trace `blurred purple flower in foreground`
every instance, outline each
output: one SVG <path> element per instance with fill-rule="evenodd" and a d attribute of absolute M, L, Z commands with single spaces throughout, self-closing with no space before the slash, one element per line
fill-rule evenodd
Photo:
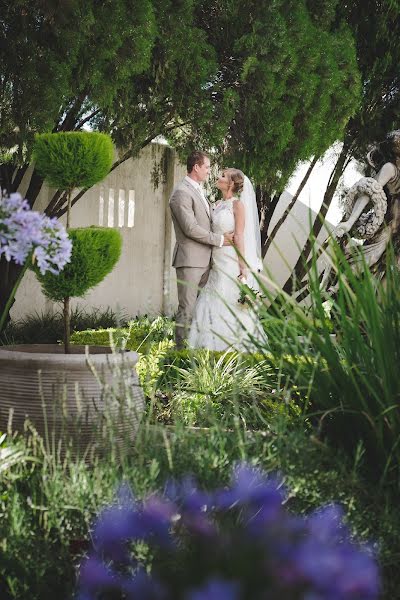
<path fill-rule="evenodd" d="M 57 275 L 71 259 L 72 245 L 65 229 L 56 219 L 52 219 L 40 213 L 31 210 L 27 201 L 22 199 L 21 195 L 16 193 L 9 196 L 0 197 L 0 258 L 3 254 L 8 262 L 12 260 L 18 264 L 23 265 L 31 254 L 32 262 L 36 262 L 39 269 L 42 274 L 49 271 Z"/>
<path fill-rule="evenodd" d="M 80 600 L 112 600 L 125 598 L 129 600 L 251 600 L 271 599 L 292 600 L 376 600 L 380 589 L 377 565 L 369 549 L 352 543 L 348 529 L 343 525 L 341 508 L 329 505 L 306 518 L 292 515 L 283 507 L 284 496 L 278 480 L 268 478 L 260 471 L 243 464 L 235 469 L 230 487 L 212 493 L 200 491 L 191 477 L 167 484 L 165 497 L 153 495 L 143 502 L 137 502 L 125 490 L 113 506 L 105 509 L 99 517 L 93 531 L 94 547 L 92 554 L 81 566 L 79 582 Z"/>

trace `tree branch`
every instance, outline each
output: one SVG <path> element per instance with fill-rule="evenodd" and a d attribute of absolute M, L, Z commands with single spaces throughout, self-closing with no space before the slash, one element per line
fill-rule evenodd
<path fill-rule="evenodd" d="M 73 129 L 78 115 L 84 101 L 87 95 L 86 89 L 78 95 L 74 101 L 70 109 L 65 116 L 64 120 L 61 124 L 56 127 L 56 131 L 68 131 Z"/>
<path fill-rule="evenodd" d="M 54 193 L 54 194 L 51 200 L 48 205 L 44 211 L 46 215 L 50 216 L 52 212 L 57 210 L 57 207 L 59 203 L 60 198 L 62 194 L 62 191 L 58 190 Z"/>
<path fill-rule="evenodd" d="M 322 206 L 313 224 L 312 230 L 308 238 L 305 246 L 299 257 L 290 277 L 283 286 L 283 290 L 288 293 L 292 293 L 296 291 L 307 271 L 307 261 L 312 248 L 312 245 L 317 238 L 322 228 L 340 178 L 343 173 L 344 166 L 346 163 L 350 150 L 350 146 L 345 142 L 334 168 L 331 173 L 324 197 Z"/>
<path fill-rule="evenodd" d="M 28 164 L 23 165 L 23 166 L 18 168 L 16 173 L 12 180 L 12 188 L 15 193 L 18 189 L 26 172 L 28 168 Z"/>
<path fill-rule="evenodd" d="M 79 129 L 87 122 L 100 112 L 100 109 L 96 109 L 96 110 L 91 113 L 91 114 L 84 118 L 75 125 L 75 129 Z"/>
<path fill-rule="evenodd" d="M 278 220 L 271 233 L 267 238 L 263 250 L 264 257 L 268 251 L 278 231 L 282 225 L 293 208 L 308 180 L 315 166 L 319 159 L 317 155 L 313 159 L 295 194 L 281 217 Z"/>
<path fill-rule="evenodd" d="M 35 202 L 43 184 L 44 179 L 38 174 L 36 170 L 34 170 L 25 196 L 31 208 L 32 208 Z"/>

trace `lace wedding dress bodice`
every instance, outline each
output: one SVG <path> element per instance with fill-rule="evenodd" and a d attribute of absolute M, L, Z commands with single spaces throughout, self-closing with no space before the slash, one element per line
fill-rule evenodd
<path fill-rule="evenodd" d="M 239 275 L 239 266 L 237 254 L 235 250 L 232 246 L 223 246 L 220 248 L 214 248 L 212 256 L 212 265 L 215 269 L 221 271 L 217 280 L 219 284 L 223 282 L 219 280 L 223 273 L 235 278 Z M 216 207 L 213 212 L 212 231 L 221 235 L 233 232 L 235 228 L 235 221 L 233 209 L 233 204 L 236 200 L 229 200 L 225 201 L 221 201 Z M 235 281 L 236 291 L 237 293 L 237 285 Z M 210 272 L 210 279 L 213 279 Z"/>
<path fill-rule="evenodd" d="M 242 351 L 249 351 L 252 347 L 251 337 L 259 339 L 263 336 L 262 328 L 258 320 L 247 305 L 243 305 L 238 302 L 240 292 L 237 278 L 240 272 L 237 253 L 232 246 L 213 247 L 211 271 L 207 282 L 201 291 L 197 300 L 188 341 L 190 347 L 203 347 L 212 350 L 222 351 L 231 348 Z M 220 202 L 213 210 L 212 223 L 212 229 L 214 233 L 224 234 L 233 232 L 235 228 L 234 205 L 235 199 L 231 199 Z"/>

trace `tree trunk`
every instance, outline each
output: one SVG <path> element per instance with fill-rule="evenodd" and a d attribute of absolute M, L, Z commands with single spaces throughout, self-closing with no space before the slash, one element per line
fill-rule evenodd
<path fill-rule="evenodd" d="M 64 350 L 65 354 L 70 354 L 70 298 L 66 297 L 63 301 L 63 307 L 64 329 Z"/>
<path fill-rule="evenodd" d="M 262 250 L 262 256 L 265 256 L 264 246 L 267 239 L 269 226 L 282 192 L 276 192 L 273 194 L 268 190 L 262 186 L 258 185 L 256 188 L 256 196 L 260 219 L 261 244 Z"/>
<path fill-rule="evenodd" d="M 8 312 L 4 314 L 8 303 L 13 291 L 13 290 L 24 267 L 13 262 L 6 261 L 3 255 L 0 260 L 0 315 L 4 315 L 5 319 L 5 325 L 10 321 Z M 13 301 L 11 305 L 9 308 L 11 308 Z"/>
<path fill-rule="evenodd" d="M 315 166 L 319 159 L 319 157 L 314 157 L 309 167 L 296 192 L 285 211 L 276 224 L 273 229 L 271 233 L 267 238 L 263 247 L 263 256 L 265 256 L 270 246 L 274 240 L 278 231 L 286 219 L 293 208 L 299 196 L 306 184 Z"/>
<path fill-rule="evenodd" d="M 5 190 L 8 192 L 12 192 L 12 176 L 14 169 L 13 165 L 10 163 L 5 163 L 0 165 L 0 191 Z"/>
<path fill-rule="evenodd" d="M 350 150 L 349 144 L 344 143 L 342 149 L 335 166 L 331 174 L 325 193 L 322 206 L 314 222 L 306 244 L 294 268 L 290 277 L 283 286 L 283 290 L 287 293 L 293 293 L 301 288 L 301 283 L 307 271 L 308 265 L 307 260 L 312 249 L 312 246 L 317 238 L 324 224 L 326 216 L 330 206 L 339 181 L 343 173 Z"/>
<path fill-rule="evenodd" d="M 41 190 L 44 181 L 43 177 L 38 174 L 36 170 L 34 170 L 25 196 L 31 208 L 33 208 L 35 202 Z"/>

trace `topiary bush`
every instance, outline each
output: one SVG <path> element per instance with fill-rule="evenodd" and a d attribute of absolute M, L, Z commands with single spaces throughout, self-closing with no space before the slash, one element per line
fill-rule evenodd
<path fill-rule="evenodd" d="M 103 179 L 109 172 L 113 162 L 114 150 L 111 138 L 106 134 L 95 132 L 60 132 L 39 134 L 35 138 L 35 142 L 33 150 L 33 159 L 37 170 L 46 180 L 53 187 L 64 190 L 70 190 L 76 187 L 90 187 Z"/>
<path fill-rule="evenodd" d="M 119 259 L 122 247 L 122 239 L 118 230 L 110 228 L 92 227 L 88 228 L 78 228 L 69 230 L 69 236 L 73 244 L 71 261 L 60 276 L 49 273 L 42 275 L 35 269 L 45 295 L 53 301 L 61 301 L 66 297 L 81 297 L 90 289 L 94 287 L 104 279 L 112 270 Z"/>
<path fill-rule="evenodd" d="M 112 164 L 114 152 L 110 136 L 96 132 L 62 132 L 36 135 L 32 158 L 36 169 L 49 184 L 60 191 L 64 190 L 64 198 L 67 202 L 67 213 L 66 226 L 68 231 L 70 224 L 71 200 L 72 190 L 77 187 L 87 188 L 101 181 L 108 173 Z M 98 284 L 111 270 L 118 260 L 121 249 L 121 238 L 116 231 L 91 228 L 88 234 L 81 230 L 72 234 L 77 247 L 74 251 L 70 267 L 63 280 L 42 280 L 44 293 L 53 300 L 63 300 L 64 326 L 64 342 L 65 354 L 70 352 L 70 296 L 80 297 L 89 289 Z"/>

